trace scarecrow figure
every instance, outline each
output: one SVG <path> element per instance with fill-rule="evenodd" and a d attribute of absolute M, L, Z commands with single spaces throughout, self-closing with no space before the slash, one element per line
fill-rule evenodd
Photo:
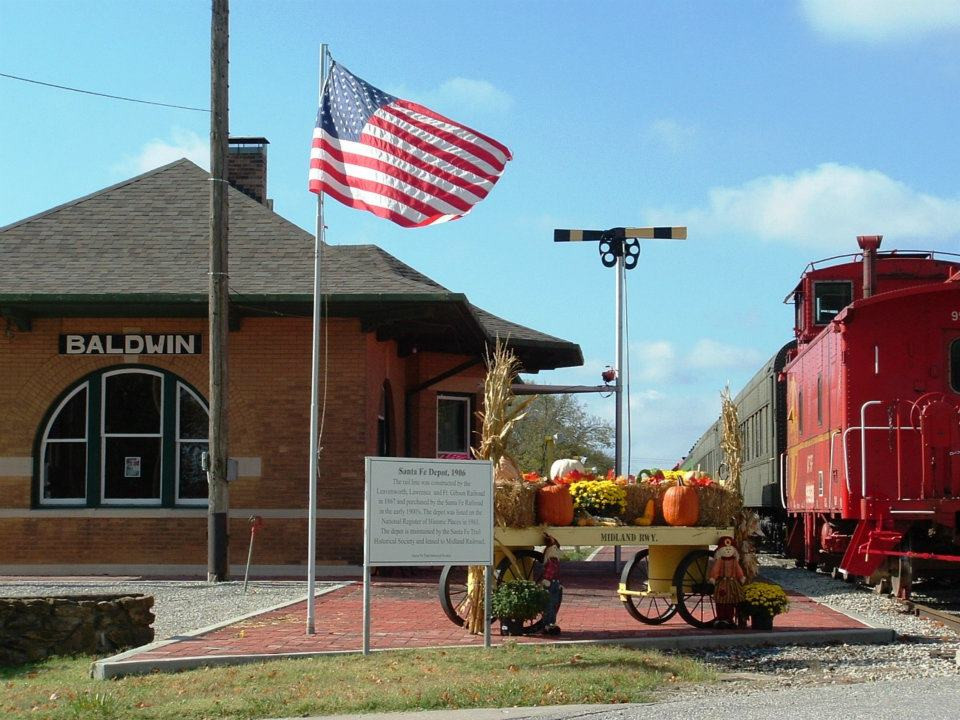
<path fill-rule="evenodd" d="M 719 539 L 718 546 L 714 554 L 714 562 L 709 571 L 708 576 L 709 581 L 715 586 L 714 597 L 717 607 L 716 627 L 735 627 L 736 621 L 736 611 L 738 607 L 744 600 L 744 592 L 742 587 L 746 580 L 745 574 L 739 562 L 739 554 L 734 543 L 734 537 L 724 536 Z"/>
<path fill-rule="evenodd" d="M 553 635 L 560 635 L 561 629 L 556 623 L 557 612 L 562 599 L 562 587 L 559 582 L 560 550 L 559 542 L 551 535 L 544 533 L 545 546 L 544 551 L 544 572 L 541 584 L 548 589 L 549 599 L 543 613 L 544 626 L 543 630 L 544 634 Z"/>

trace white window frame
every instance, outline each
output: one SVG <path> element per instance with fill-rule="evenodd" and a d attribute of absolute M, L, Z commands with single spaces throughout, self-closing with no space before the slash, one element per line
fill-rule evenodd
<path fill-rule="evenodd" d="M 132 368 L 104 372 L 101 377 L 100 442 L 100 504 L 105 505 L 128 505 L 133 504 L 145 506 L 161 506 L 163 497 L 163 438 L 164 416 L 165 407 L 163 402 L 164 384 L 165 379 L 163 373 L 142 368 Z M 159 498 L 107 498 L 105 494 L 105 482 L 106 446 L 108 438 L 124 438 L 143 438 L 154 437 L 160 440 L 160 476 Z M 112 376 L 124 374 L 145 374 L 160 377 L 160 384 L 159 433 L 113 433 L 107 434 L 105 430 L 105 424 L 107 412 L 106 407 L 107 379 Z"/>
<path fill-rule="evenodd" d="M 454 401 L 463 403 L 465 407 L 464 412 L 465 416 L 466 446 L 464 452 L 469 455 L 470 451 L 470 436 L 471 426 L 470 419 L 472 399 L 466 395 L 455 395 L 438 393 L 436 403 L 435 442 L 435 453 L 438 457 L 443 453 L 452 451 L 442 451 L 440 448 L 439 408 L 441 400 L 448 401 Z"/>
<path fill-rule="evenodd" d="M 87 462 L 89 450 L 88 441 L 88 429 L 90 406 L 89 380 L 82 383 L 72 390 L 58 405 L 50 417 L 44 431 L 40 448 L 39 467 L 40 482 L 39 493 L 39 504 L 53 506 L 86 504 L 87 500 L 88 462 Z M 83 442 L 85 459 L 84 466 L 84 496 L 73 498 L 44 498 L 44 489 L 47 483 L 45 462 L 47 446 L 51 443 L 78 443 L 81 438 L 50 438 L 49 434 L 53 425 L 66 405 L 73 399 L 75 395 L 86 389 L 86 401 L 85 405 Z"/>
<path fill-rule="evenodd" d="M 176 416 L 175 429 L 175 490 L 174 501 L 176 505 L 203 506 L 208 505 L 209 497 L 197 498 L 180 498 L 180 447 L 182 442 L 197 443 L 205 443 L 209 449 L 209 438 L 181 438 L 180 428 L 181 400 L 181 388 L 194 398 L 209 416 L 209 408 L 202 398 L 184 383 L 177 381 L 175 407 Z"/>

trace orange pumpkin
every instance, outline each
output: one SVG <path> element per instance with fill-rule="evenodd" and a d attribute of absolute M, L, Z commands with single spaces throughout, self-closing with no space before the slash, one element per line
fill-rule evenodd
<path fill-rule="evenodd" d="M 567 485 L 546 485 L 538 490 L 536 502 L 538 519 L 540 523 L 556 526 L 567 526 L 572 524 L 574 516 L 574 502 Z"/>
<path fill-rule="evenodd" d="M 667 489 L 663 499 L 662 507 L 664 519 L 669 526 L 695 526 L 699 518 L 699 500 L 696 488 L 688 485 L 678 484 Z"/>

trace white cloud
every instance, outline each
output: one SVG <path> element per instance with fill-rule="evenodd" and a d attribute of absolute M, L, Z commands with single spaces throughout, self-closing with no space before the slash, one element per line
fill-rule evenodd
<path fill-rule="evenodd" d="M 763 362 L 764 356 L 754 349 L 737 347 L 709 339 L 701 339 L 695 345 L 686 360 L 686 365 L 693 369 L 732 369 L 755 368 Z"/>
<path fill-rule="evenodd" d="M 170 140 L 155 138 L 147 142 L 136 156 L 128 156 L 118 165 L 118 170 L 127 173 L 139 174 L 185 157 L 205 169 L 209 169 L 209 144 L 207 139 L 192 131 L 173 127 Z"/>
<path fill-rule="evenodd" d="M 671 467 L 685 455 L 700 436 L 717 418 L 719 409 L 719 393 L 689 396 L 653 391 L 631 393 L 630 468 L 632 472 L 651 466 Z"/>
<path fill-rule="evenodd" d="M 682 374 L 682 369 L 678 362 L 678 354 L 672 343 L 661 340 L 633 343 L 630 348 L 631 362 L 631 382 L 648 383 L 661 383 L 678 380 L 678 373 Z"/>
<path fill-rule="evenodd" d="M 445 115 L 488 113 L 499 114 L 508 112 L 513 107 L 513 99 L 505 92 L 486 80 L 455 77 L 444 81 L 436 88 L 424 91 L 410 90 L 405 86 L 392 87 L 388 92 L 399 97 L 422 104 Z"/>
<path fill-rule="evenodd" d="M 674 153 L 678 153 L 688 149 L 694 140 L 697 132 L 693 126 L 686 125 L 670 118 L 661 118 L 650 123 L 646 130 L 646 136 L 651 141 Z"/>
<path fill-rule="evenodd" d="M 803 16 L 818 31 L 832 38 L 875 42 L 887 40 L 909 40 L 937 32 L 960 28 L 960 2 L 956 0 L 801 0 L 800 6 Z"/>
<path fill-rule="evenodd" d="M 631 343 L 631 384 L 659 384 L 673 383 L 682 384 L 691 383 L 703 375 L 703 370 L 744 370 L 755 369 L 764 359 L 763 355 L 754 349 L 738 347 L 707 338 L 696 341 L 688 350 L 678 349 L 673 343 L 663 340 L 635 343 Z"/>
<path fill-rule="evenodd" d="M 721 234 L 745 234 L 769 241 L 797 244 L 812 248 L 848 247 L 857 234 L 883 234 L 889 248 L 892 242 L 905 243 L 904 247 L 916 247 L 915 241 L 923 241 L 923 245 L 935 249 L 955 249 L 960 230 L 960 197 L 940 197 L 920 192 L 878 171 L 826 162 L 813 169 L 802 170 L 792 175 L 763 176 L 734 187 L 718 187 L 710 190 L 706 207 L 685 211 L 689 224 L 700 231 Z M 667 211 L 654 211 L 650 216 L 667 216 Z M 676 210 L 668 213 L 676 217 Z"/>

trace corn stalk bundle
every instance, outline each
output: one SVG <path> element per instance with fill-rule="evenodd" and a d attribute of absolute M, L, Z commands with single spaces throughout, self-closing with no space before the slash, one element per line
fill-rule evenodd
<path fill-rule="evenodd" d="M 737 407 L 731 397 L 729 387 L 725 387 L 721 394 L 721 414 L 722 436 L 721 443 L 729 473 L 724 484 L 735 494 L 737 511 L 733 517 L 734 523 L 734 539 L 740 554 L 740 562 L 748 581 L 752 581 L 757 575 L 759 565 L 752 537 L 759 531 L 759 519 L 756 513 L 743 507 L 742 477 L 743 455 L 743 439 L 740 431 Z"/>
<path fill-rule="evenodd" d="M 498 339 L 492 355 L 487 352 L 486 363 L 488 370 L 484 384 L 484 397 L 483 410 L 477 413 L 482 422 L 481 439 L 478 447 L 470 449 L 477 459 L 489 460 L 498 468 L 503 457 L 515 463 L 506 450 L 510 434 L 517 423 L 525 416 L 527 407 L 536 397 L 532 396 L 519 403 L 515 402 L 511 386 L 522 367 L 514 354 Z M 472 634 L 482 634 L 484 630 L 483 600 L 484 596 L 483 566 L 470 566 L 468 574 L 468 591 L 464 603 L 467 630 Z M 503 518 L 495 518 L 495 524 L 502 525 Z"/>

